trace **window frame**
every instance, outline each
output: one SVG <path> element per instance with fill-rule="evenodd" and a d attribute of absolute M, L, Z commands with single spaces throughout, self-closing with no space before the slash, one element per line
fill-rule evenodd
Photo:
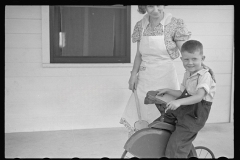
<path fill-rule="evenodd" d="M 59 43 L 58 45 L 59 39 L 60 25 L 55 25 L 60 21 L 60 17 L 58 13 L 56 12 L 59 12 L 59 6 L 49 6 L 49 28 L 50 34 L 49 32 L 50 44 L 50 63 L 76 63 L 80 64 L 85 63 L 112 63 L 131 63 L 131 46 L 130 42 L 131 36 L 131 6 L 126 6 L 127 14 L 127 27 L 126 34 L 127 32 L 126 49 L 127 51 L 126 56 L 122 56 L 116 57 L 107 56 L 101 57 L 102 56 L 95 57 L 97 56 L 91 57 L 80 57 L 76 56 L 66 57 L 60 57 L 54 56 L 55 51 L 56 52 L 61 52 L 61 48 L 59 48 Z M 110 6 L 113 7 L 114 9 L 114 6 Z"/>

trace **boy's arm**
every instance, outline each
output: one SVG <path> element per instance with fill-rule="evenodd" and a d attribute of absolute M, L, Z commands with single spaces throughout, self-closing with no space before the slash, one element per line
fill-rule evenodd
<path fill-rule="evenodd" d="M 167 88 L 163 89 L 156 90 L 158 91 L 158 94 L 156 95 L 161 96 L 164 94 L 169 94 L 177 98 L 177 97 L 181 96 L 182 92 L 181 90 L 174 90 Z"/>
<path fill-rule="evenodd" d="M 198 90 L 196 94 L 186 98 L 178 99 L 181 106 L 182 105 L 189 105 L 197 103 L 201 101 L 205 95 L 206 93 L 204 89 L 202 88 L 198 89 Z"/>
<path fill-rule="evenodd" d="M 171 95 L 175 97 L 177 97 L 181 96 L 182 92 L 181 90 L 176 90 L 168 89 L 166 93 Z"/>
<path fill-rule="evenodd" d="M 196 94 L 189 97 L 184 98 L 171 101 L 172 102 L 167 103 L 166 107 L 167 106 L 166 112 L 169 109 L 174 110 L 178 108 L 179 106 L 184 105 L 189 105 L 194 104 L 200 102 L 203 98 L 205 96 L 206 92 L 203 88 L 202 88 L 198 89 L 198 90 Z"/>

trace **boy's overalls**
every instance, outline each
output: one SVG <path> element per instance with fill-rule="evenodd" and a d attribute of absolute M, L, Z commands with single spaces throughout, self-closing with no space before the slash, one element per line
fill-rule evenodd
<path fill-rule="evenodd" d="M 166 157 L 171 158 L 186 158 L 190 156 L 192 157 L 196 157 L 196 152 L 192 144 L 192 142 L 196 137 L 199 130 L 202 129 L 205 124 L 205 123 L 208 118 L 212 103 L 204 100 L 200 102 L 195 104 L 189 105 L 182 105 L 178 108 L 175 110 L 167 110 L 167 111 L 164 116 L 164 122 L 169 123 L 173 125 L 175 125 L 176 129 L 175 130 L 170 137 L 166 148 L 165 155 Z M 190 96 L 192 95 L 188 94 L 187 90 L 185 89 L 180 97 L 176 98 L 178 99 L 185 98 Z M 156 119 L 157 120 L 160 118 Z"/>

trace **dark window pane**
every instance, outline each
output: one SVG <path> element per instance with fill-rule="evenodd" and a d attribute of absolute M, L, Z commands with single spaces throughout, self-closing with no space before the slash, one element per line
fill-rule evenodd
<path fill-rule="evenodd" d="M 82 7 L 61 7 L 60 11 L 61 13 L 61 23 L 60 44 L 63 45 L 62 50 L 62 56 L 124 56 L 126 51 L 126 42 L 124 37 L 126 37 L 126 9 L 122 8 L 118 9 L 114 8 L 104 8 Z"/>
<path fill-rule="evenodd" d="M 62 56 L 83 56 L 83 52 L 84 32 L 84 9 L 80 9 L 77 7 L 60 7 L 61 17 L 61 31 L 64 35 L 63 38 L 63 40 L 65 35 L 65 44 L 63 48 L 62 46 Z"/>
<path fill-rule="evenodd" d="M 50 55 L 51 53 L 50 62 L 53 63 L 130 63 L 130 7 L 122 6 L 54 6 L 50 6 L 50 44 L 51 48 Z"/>
<path fill-rule="evenodd" d="M 115 13 L 113 9 L 106 9 L 90 8 L 89 11 L 89 31 L 88 29 L 89 37 L 89 46 L 88 45 L 89 51 L 89 56 L 113 56 L 114 38 L 114 25 Z M 94 47 L 89 47 L 91 46 L 93 46 Z"/>

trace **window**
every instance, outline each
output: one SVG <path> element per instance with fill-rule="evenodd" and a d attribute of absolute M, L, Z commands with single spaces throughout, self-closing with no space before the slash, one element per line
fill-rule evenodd
<path fill-rule="evenodd" d="M 130 6 L 50 6 L 50 63 L 130 63 Z"/>

